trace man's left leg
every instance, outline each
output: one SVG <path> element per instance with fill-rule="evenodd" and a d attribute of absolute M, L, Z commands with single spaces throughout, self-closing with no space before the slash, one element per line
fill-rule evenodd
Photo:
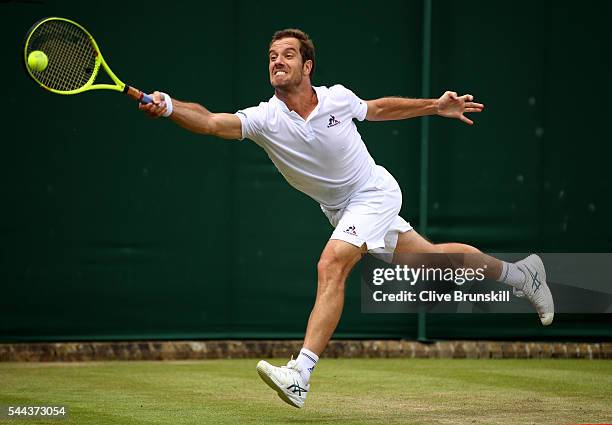
<path fill-rule="evenodd" d="M 414 230 L 399 234 L 393 258 L 393 263 L 402 263 L 409 261 L 416 266 L 433 261 L 447 261 L 449 266 L 456 268 L 461 267 L 476 269 L 485 266 L 485 277 L 512 286 L 514 294 L 520 297 L 526 297 L 537 310 L 542 324 L 546 326 L 552 323 L 554 316 L 554 305 L 551 293 L 546 282 L 545 268 L 540 258 L 536 255 L 531 255 L 516 263 L 508 263 L 483 253 L 476 248 L 466 244 L 456 243 L 433 244 L 421 236 Z M 447 256 L 433 256 L 429 254 L 450 254 Z M 425 264 L 433 266 L 446 266 L 446 264 Z M 402 253 L 412 255 L 402 257 Z"/>

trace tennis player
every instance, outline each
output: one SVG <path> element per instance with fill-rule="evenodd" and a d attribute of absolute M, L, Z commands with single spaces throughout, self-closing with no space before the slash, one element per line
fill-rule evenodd
<path fill-rule="evenodd" d="M 486 264 L 486 277 L 512 286 L 515 295 L 526 297 L 534 306 L 543 325 L 550 325 L 554 316 L 554 304 L 546 279 L 544 265 L 536 254 L 515 263 L 507 263 L 484 254 L 472 246 L 456 243 L 434 244 L 422 237 L 399 214 L 403 196 L 394 177 L 371 157 L 353 120 L 381 121 L 405 119 L 429 115 L 457 119 L 471 126 L 474 122 L 464 114 L 481 112 L 485 105 L 473 101 L 473 95 L 447 91 L 439 99 L 416 99 L 388 97 L 364 101 L 342 85 L 313 87 L 311 82 L 315 69 L 315 48 L 308 35 L 298 29 L 288 29 L 274 33 L 269 46 L 269 78 L 275 94 L 266 102 L 234 113 L 212 113 L 201 105 L 177 100 L 164 93 L 153 92 L 154 103 L 139 107 L 152 117 L 166 116 L 189 131 L 229 139 L 251 139 L 265 151 L 288 183 L 316 201 L 335 229 L 322 252 L 318 264 L 318 284 L 315 303 L 310 315 L 302 348 L 297 358 L 280 368 L 263 361 L 258 362 L 257 370 L 262 379 L 286 402 L 298 408 L 303 406 L 310 387 L 310 376 L 337 326 L 343 308 L 345 280 L 353 267 L 366 252 L 377 254 L 419 253 L 478 254 L 480 265 Z M 401 261 L 401 256 L 393 255 L 394 261 Z"/>

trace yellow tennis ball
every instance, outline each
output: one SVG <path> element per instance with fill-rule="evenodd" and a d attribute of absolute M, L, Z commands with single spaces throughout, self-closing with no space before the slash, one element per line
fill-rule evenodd
<path fill-rule="evenodd" d="M 28 65 L 30 69 L 34 72 L 40 72 L 45 70 L 48 65 L 48 57 L 44 52 L 37 50 L 31 52 L 28 56 Z"/>

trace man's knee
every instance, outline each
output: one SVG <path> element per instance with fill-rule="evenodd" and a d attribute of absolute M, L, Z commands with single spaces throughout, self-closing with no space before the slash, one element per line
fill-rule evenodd
<path fill-rule="evenodd" d="M 330 240 L 323 251 L 317 265 L 318 277 L 318 292 L 330 290 L 337 291 L 344 291 L 344 284 L 347 277 L 353 267 L 359 260 L 363 252 L 365 252 L 365 244 L 360 248 L 343 241 L 337 240 Z"/>
<path fill-rule="evenodd" d="M 440 253 L 451 254 L 480 254 L 481 252 L 480 250 L 472 246 L 464 244 L 458 243 L 444 243 L 435 245 Z"/>
<path fill-rule="evenodd" d="M 333 254 L 323 254 L 320 259 L 317 265 L 318 279 L 319 289 L 339 291 L 343 291 L 346 278 L 351 266 L 347 260 Z"/>
<path fill-rule="evenodd" d="M 424 246 L 424 253 L 431 254 L 472 254 L 481 253 L 478 249 L 468 245 L 456 243 L 446 243 L 434 244 L 428 241 Z"/>
<path fill-rule="evenodd" d="M 317 266 L 317 270 L 320 281 L 323 277 L 325 280 L 337 280 L 342 274 L 344 263 L 341 259 L 336 256 L 332 254 L 323 254 L 319 260 Z"/>

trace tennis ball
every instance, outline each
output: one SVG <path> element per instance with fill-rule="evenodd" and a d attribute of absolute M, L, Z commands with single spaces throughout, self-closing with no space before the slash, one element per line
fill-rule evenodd
<path fill-rule="evenodd" d="M 31 52 L 28 56 L 28 65 L 30 69 L 34 72 L 41 72 L 45 70 L 48 64 L 48 57 L 44 52 L 37 50 Z"/>

